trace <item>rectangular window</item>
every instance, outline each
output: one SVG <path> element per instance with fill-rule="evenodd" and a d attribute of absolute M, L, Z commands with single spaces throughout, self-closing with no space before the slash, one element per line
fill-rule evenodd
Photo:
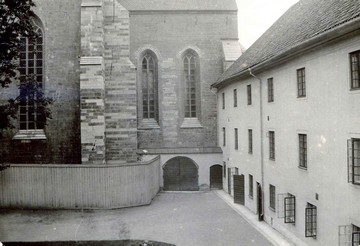
<path fill-rule="evenodd" d="M 252 98 L 251 85 L 247 85 L 247 105 L 251 105 L 252 103 Z"/>
<path fill-rule="evenodd" d="M 248 129 L 248 153 L 252 154 L 253 152 L 253 142 L 252 129 Z"/>
<path fill-rule="evenodd" d="M 253 176 L 249 174 L 249 197 L 252 198 L 253 198 Z"/>
<path fill-rule="evenodd" d="M 235 144 L 234 142 L 235 146 L 234 144 L 236 150 L 238 150 L 238 128 L 235 128 L 234 131 L 235 137 L 234 135 L 235 140 Z"/>
<path fill-rule="evenodd" d="M 222 93 L 222 109 L 225 109 L 225 93 Z"/>
<path fill-rule="evenodd" d="M 287 197 L 284 198 L 284 223 L 290 223 L 295 224 L 296 212 L 296 198 L 292 194 L 288 194 Z"/>
<path fill-rule="evenodd" d="M 269 191 L 270 197 L 269 195 L 270 201 L 269 199 L 270 207 L 271 209 L 275 211 L 275 204 L 276 190 L 275 186 L 274 186 L 270 184 L 269 187 Z"/>
<path fill-rule="evenodd" d="M 308 202 L 307 207 L 305 210 L 305 237 L 311 237 L 316 238 L 317 232 L 317 210 L 316 206 L 313 205 L 309 203 Z"/>
<path fill-rule="evenodd" d="M 223 162 L 223 177 L 226 178 L 226 169 L 227 171 L 226 166 L 226 162 Z"/>
<path fill-rule="evenodd" d="M 237 107 L 237 89 L 234 89 L 233 93 L 234 99 L 234 107 Z"/>
<path fill-rule="evenodd" d="M 298 93 L 298 97 L 306 97 L 306 90 L 305 73 L 305 68 L 302 68 L 297 70 L 297 77 Z"/>
<path fill-rule="evenodd" d="M 303 168 L 307 168 L 307 135 L 305 134 L 299 134 L 299 167 Z"/>
<path fill-rule="evenodd" d="M 269 159 L 271 160 L 275 160 L 275 132 L 273 131 L 269 131 Z"/>
<path fill-rule="evenodd" d="M 223 146 L 226 146 L 226 131 L 225 127 L 221 128 L 224 130 L 222 130 L 223 132 Z"/>
<path fill-rule="evenodd" d="M 360 50 L 350 54 L 350 59 L 351 65 L 350 63 L 351 71 L 351 89 L 360 89 Z"/>
<path fill-rule="evenodd" d="M 274 93 L 273 82 L 273 78 L 269 78 L 267 81 L 268 85 L 268 102 L 273 102 L 274 100 Z"/>
<path fill-rule="evenodd" d="M 354 138 L 348 140 L 348 182 L 353 184 L 360 185 L 360 139 Z"/>
<path fill-rule="evenodd" d="M 352 226 L 352 236 L 351 241 L 353 246 L 357 246 L 360 245 L 360 227 L 353 225 Z"/>

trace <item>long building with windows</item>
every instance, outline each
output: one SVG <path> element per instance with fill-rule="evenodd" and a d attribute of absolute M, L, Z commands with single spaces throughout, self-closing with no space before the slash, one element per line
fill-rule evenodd
<path fill-rule="evenodd" d="M 294 5 L 253 44 L 211 87 L 218 93 L 218 141 L 223 150 L 224 190 L 233 196 L 235 201 L 245 206 L 276 230 L 292 240 L 298 245 L 330 245 L 351 246 L 360 244 L 360 112 L 359 108 L 360 98 L 360 2 L 356 0 L 339 1 L 335 0 L 301 0 Z"/>

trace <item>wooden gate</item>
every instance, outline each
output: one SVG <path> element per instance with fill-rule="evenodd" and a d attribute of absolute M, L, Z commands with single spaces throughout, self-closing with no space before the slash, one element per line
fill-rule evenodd
<path fill-rule="evenodd" d="M 199 190 L 198 181 L 198 169 L 194 162 L 190 159 L 185 157 L 176 157 L 171 159 L 165 164 L 163 177 L 164 179 L 164 190 L 169 191 L 195 191 Z"/>
<path fill-rule="evenodd" d="M 240 204 L 245 205 L 245 179 L 244 175 L 235 175 L 233 176 L 234 184 L 234 203 L 236 203 Z"/>
<path fill-rule="evenodd" d="M 222 167 L 221 165 L 214 165 L 210 167 L 210 188 L 221 189 L 223 188 Z"/>

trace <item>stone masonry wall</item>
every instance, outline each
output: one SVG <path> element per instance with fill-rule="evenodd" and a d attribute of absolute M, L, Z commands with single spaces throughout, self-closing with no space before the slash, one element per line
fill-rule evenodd
<path fill-rule="evenodd" d="M 81 162 L 80 139 L 79 86 L 79 79 L 80 69 L 79 65 L 80 45 L 80 2 L 71 0 L 34 0 L 37 6 L 33 9 L 41 21 L 43 25 L 45 39 L 44 40 L 44 86 L 46 95 L 53 98 L 55 102 L 51 105 L 52 119 L 49 120 L 45 130 L 46 140 L 12 140 L 18 129 L 14 129 L 6 133 L 4 138 L 0 139 L 0 161 L 16 163 L 27 163 L 78 164 Z M 0 89 L 0 100 L 6 100 L 10 94 L 13 97 L 18 95 L 18 90 L 15 84 L 7 90 Z M 18 127 L 18 123 L 14 122 L 16 127 Z"/>
<path fill-rule="evenodd" d="M 172 12 L 161 11 L 163 12 L 130 12 L 131 59 L 138 68 L 138 77 L 140 73 L 140 54 L 147 49 L 152 50 L 158 57 L 158 65 L 160 118 L 159 123 L 160 129 L 139 129 L 138 137 L 139 149 L 149 149 L 209 147 L 217 146 L 216 94 L 210 90 L 210 85 L 215 82 L 222 72 L 222 60 L 221 39 L 237 38 L 237 17 L 236 12 L 208 12 L 204 11 Z M 201 95 L 199 99 L 201 106 L 201 113 L 199 119 L 202 128 L 182 128 L 184 121 L 183 102 L 182 55 L 187 49 L 193 49 L 198 53 L 200 60 L 200 85 Z M 137 119 L 141 120 L 140 114 Z"/>

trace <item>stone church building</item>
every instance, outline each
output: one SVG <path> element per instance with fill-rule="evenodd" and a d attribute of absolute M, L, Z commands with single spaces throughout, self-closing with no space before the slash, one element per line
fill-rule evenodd
<path fill-rule="evenodd" d="M 23 65 L 26 72 L 34 70 L 42 81 L 43 90 L 55 100 L 51 107 L 52 116 L 44 130 L 36 127 L 36 116 L 30 107 L 24 108 L 18 117 L 17 128 L 6 131 L 0 143 L 1 158 L 7 163 L 60 164 L 102 164 L 107 165 L 136 162 L 157 155 L 160 159 L 164 190 L 196 190 L 209 187 L 209 173 L 212 166 L 221 172 L 222 152 L 217 145 L 217 122 L 216 93 L 210 90 L 210 86 L 243 51 L 237 39 L 237 8 L 235 0 L 156 0 L 60 0 L 36 0 L 34 26 L 42 35 L 37 44 L 37 54 L 32 55 L 31 43 L 24 52 Z M 16 86 L 0 92 L 0 99 L 5 100 L 17 92 Z M 220 175 L 219 186 L 223 182 Z"/>

